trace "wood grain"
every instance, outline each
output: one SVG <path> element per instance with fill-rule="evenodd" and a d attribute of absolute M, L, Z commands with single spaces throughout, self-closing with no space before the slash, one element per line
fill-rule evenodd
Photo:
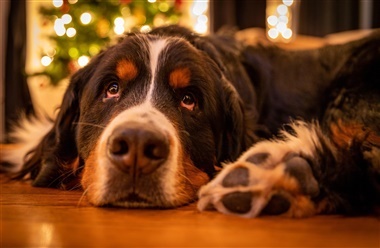
<path fill-rule="evenodd" d="M 171 210 L 154 210 L 107 208 L 97 208 L 90 206 L 82 195 L 82 191 L 66 191 L 42 188 L 32 188 L 28 182 L 11 182 L 1 179 L 1 247 L 137 247 L 153 246 L 158 247 L 240 247 L 244 246 L 277 247 L 380 247 L 380 220 L 374 216 L 362 217 L 320 216 L 304 219 L 290 219 L 283 217 L 262 217 L 255 219 L 245 219 L 233 216 L 224 215 L 211 211 L 199 213 L 193 205 Z"/>

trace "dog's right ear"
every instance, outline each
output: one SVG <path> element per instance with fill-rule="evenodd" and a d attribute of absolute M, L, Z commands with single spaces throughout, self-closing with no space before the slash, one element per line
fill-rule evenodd
<path fill-rule="evenodd" d="M 66 187 L 77 186 L 78 180 L 79 173 L 81 169 L 80 161 L 76 144 L 76 129 L 80 114 L 79 105 L 79 100 L 81 96 L 83 88 L 86 83 L 90 78 L 102 57 L 102 53 L 93 59 L 88 65 L 81 69 L 72 76 L 70 83 L 64 95 L 60 110 L 53 126 L 36 147 L 25 156 L 25 161 L 22 170 L 15 174 L 14 178 L 19 179 L 23 178 L 30 173 L 30 177 L 33 181 L 33 186 L 42 187 Z"/>
<path fill-rule="evenodd" d="M 52 128 L 50 130 L 42 139 L 38 145 L 26 155 L 22 170 L 15 175 L 14 179 L 20 179 L 30 173 L 30 177 L 33 181 L 33 186 L 48 187 L 61 187 L 61 185 L 66 183 L 67 179 L 72 179 L 71 175 L 72 169 L 79 166 L 74 164 L 78 156 L 75 140 L 75 125 L 72 124 L 78 120 L 79 114 L 78 92 L 83 71 L 78 71 L 72 78 L 70 83 L 64 95 L 60 110 Z"/>

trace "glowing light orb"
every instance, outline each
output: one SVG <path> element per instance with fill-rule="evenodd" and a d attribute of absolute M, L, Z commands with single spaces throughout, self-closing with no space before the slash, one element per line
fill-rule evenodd
<path fill-rule="evenodd" d="M 70 38 L 75 36 L 76 34 L 76 29 L 71 27 L 67 29 L 66 34 L 69 38 L 70 36 Z"/>
<path fill-rule="evenodd" d="M 90 13 L 87 12 L 83 13 L 80 17 L 80 21 L 81 19 L 82 24 L 86 25 L 90 23 L 92 19 L 92 17 Z"/>
<path fill-rule="evenodd" d="M 83 56 L 85 55 L 81 56 L 78 58 L 78 63 L 80 67 L 82 67 L 86 66 L 89 62 L 89 60 L 90 60 L 88 56 Z"/>
<path fill-rule="evenodd" d="M 53 60 L 48 56 L 43 56 L 41 59 L 41 64 L 46 67 L 47 66 L 49 66 Z"/>
<path fill-rule="evenodd" d="M 273 39 L 276 39 L 279 35 L 279 33 L 277 29 L 275 28 L 271 28 L 268 32 L 268 36 Z"/>

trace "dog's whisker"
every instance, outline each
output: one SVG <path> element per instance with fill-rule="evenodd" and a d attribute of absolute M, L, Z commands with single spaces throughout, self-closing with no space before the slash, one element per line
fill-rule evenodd
<path fill-rule="evenodd" d="M 82 188 L 82 185 L 79 183 L 77 183 L 77 184 L 71 187 L 68 191 L 72 191 L 77 190 Z"/>
<path fill-rule="evenodd" d="M 84 165 L 80 166 L 75 170 L 69 169 L 68 170 L 64 172 L 52 181 L 50 182 L 49 186 L 50 186 L 54 185 L 58 180 L 60 184 L 61 183 L 65 181 L 65 180 L 71 176 L 76 177 L 76 173 L 84 168 Z M 79 183 L 79 187 L 78 186 L 75 186 L 75 189 L 79 188 L 81 187 Z M 70 187 L 70 190 L 74 189 Z"/>
<path fill-rule="evenodd" d="M 73 122 L 73 124 L 77 125 L 81 125 L 90 126 L 97 127 L 103 129 L 105 128 L 105 126 L 97 124 L 90 123 L 84 122 Z"/>
<path fill-rule="evenodd" d="M 190 136 L 190 133 L 186 131 L 182 130 L 178 132 L 180 132 L 181 133 L 187 135 L 185 136 Z"/>
<path fill-rule="evenodd" d="M 77 207 L 81 207 L 80 206 L 82 202 L 82 201 L 88 192 L 90 188 L 92 185 L 91 183 L 83 192 L 79 200 L 78 199 Z"/>
<path fill-rule="evenodd" d="M 51 187 L 56 183 L 56 182 L 60 180 L 60 181 L 61 182 L 71 174 L 70 172 L 63 172 L 63 173 L 58 176 L 58 177 L 53 180 L 46 186 Z M 67 175 L 68 173 L 69 175 Z M 61 180 L 59 179 L 63 179 Z"/>
<path fill-rule="evenodd" d="M 192 185 L 192 180 L 188 177 L 187 172 L 187 170 L 183 170 L 183 173 L 179 173 L 179 176 L 183 177 L 181 178 L 188 182 L 188 184 L 192 190 L 194 194 L 197 194 L 197 190 L 195 189 L 193 183 Z M 193 166 L 189 163 L 184 163 L 184 166 Z"/>

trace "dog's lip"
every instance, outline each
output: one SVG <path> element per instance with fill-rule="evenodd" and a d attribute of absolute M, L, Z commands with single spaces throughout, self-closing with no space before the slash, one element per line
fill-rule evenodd
<path fill-rule="evenodd" d="M 131 193 L 125 197 L 122 198 L 117 201 L 120 202 L 125 202 L 136 203 L 140 203 L 151 204 L 152 202 L 145 198 L 135 193 Z"/>
<path fill-rule="evenodd" d="M 120 207 L 132 209 L 139 208 L 161 208 L 163 207 L 159 205 L 161 204 L 156 203 L 153 201 L 135 193 L 131 193 L 127 195 L 127 196 L 119 198 L 118 200 L 111 202 L 105 205 L 106 206 L 116 207 Z"/>

